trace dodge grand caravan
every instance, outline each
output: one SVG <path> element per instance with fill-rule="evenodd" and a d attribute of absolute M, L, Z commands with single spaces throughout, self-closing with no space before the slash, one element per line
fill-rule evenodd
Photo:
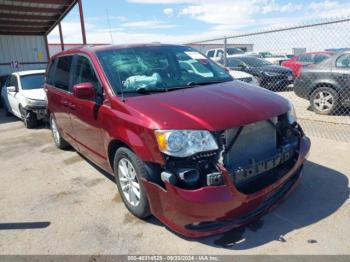
<path fill-rule="evenodd" d="M 293 106 L 285 99 L 267 90 L 234 80 L 226 71 L 190 47 L 174 45 L 142 45 L 84 47 L 63 52 L 53 57 L 48 67 L 45 88 L 47 92 L 51 128 L 55 144 L 61 149 L 71 145 L 84 156 L 114 176 L 121 196 L 128 210 L 136 216 L 142 218 L 152 214 L 174 231 L 189 237 L 199 237 L 220 233 L 253 221 L 277 206 L 296 186 L 300 179 L 302 167 L 310 148 L 310 142 L 297 122 Z M 194 60 L 200 64 L 203 72 L 199 74 L 181 67 L 181 63 Z"/>

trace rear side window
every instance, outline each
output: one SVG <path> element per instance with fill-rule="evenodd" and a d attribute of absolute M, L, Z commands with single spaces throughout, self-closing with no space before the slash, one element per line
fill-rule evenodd
<path fill-rule="evenodd" d="M 72 63 L 73 57 L 74 56 L 62 56 L 64 57 L 59 57 L 57 63 L 57 67 L 55 71 L 55 79 L 54 83 L 55 87 L 63 90 L 68 91 L 69 89 L 70 71 Z"/>
<path fill-rule="evenodd" d="M 297 61 L 301 62 L 305 62 L 312 63 L 313 61 L 313 59 L 312 55 L 301 55 L 297 60 Z"/>
<path fill-rule="evenodd" d="M 95 87 L 97 94 L 102 94 L 102 87 L 90 62 L 89 59 L 83 56 L 77 56 L 76 65 L 74 72 L 73 79 L 73 85 L 83 83 L 92 83 Z"/>
<path fill-rule="evenodd" d="M 315 55 L 314 60 L 315 63 L 319 63 L 323 61 L 329 57 L 325 55 Z"/>

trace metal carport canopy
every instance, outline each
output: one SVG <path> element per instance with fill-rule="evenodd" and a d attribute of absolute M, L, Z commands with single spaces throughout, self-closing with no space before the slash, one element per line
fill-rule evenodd
<path fill-rule="evenodd" d="M 0 36 L 4 36 L 0 40 L 0 66 L 9 66 L 14 59 L 23 65 L 45 64 L 41 58 L 33 60 L 33 56 L 27 59 L 20 57 L 22 56 L 35 48 L 35 44 L 39 46 L 46 45 L 46 49 L 47 59 L 49 59 L 49 53 L 47 40 L 47 36 L 58 24 L 62 50 L 64 49 L 63 37 L 62 32 L 61 22 L 68 13 L 78 4 L 79 8 L 83 44 L 86 44 L 86 38 L 82 4 L 82 0 L 0 0 Z M 38 45 L 40 41 L 36 43 L 31 37 L 38 37 L 42 37 L 43 44 Z M 14 57 L 9 62 L 9 56 Z M 10 37 L 17 37 L 15 38 L 8 38 Z M 8 69 L 2 71 L 8 71 Z"/>
<path fill-rule="evenodd" d="M 79 7 L 82 32 L 83 44 L 86 44 L 86 37 L 81 0 L 0 0 L 0 35 L 43 35 L 47 36 L 55 27 L 56 25 L 60 25 L 60 23 L 73 7 L 78 3 Z"/>

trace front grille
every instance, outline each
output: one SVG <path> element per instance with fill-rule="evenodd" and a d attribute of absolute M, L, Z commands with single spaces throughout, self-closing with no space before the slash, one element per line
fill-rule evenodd
<path fill-rule="evenodd" d="M 226 154 L 225 163 L 226 167 L 230 170 L 234 169 L 241 166 L 245 166 L 251 163 L 252 160 L 257 160 L 265 158 L 274 155 L 277 149 L 277 141 L 276 128 L 272 124 L 267 121 L 261 121 L 255 123 L 244 126 L 239 136 L 235 142 Z M 225 131 L 225 138 L 226 148 L 230 146 L 230 144 L 239 130 L 239 128 L 234 128 Z M 277 117 L 269 119 L 273 124 L 277 124 Z"/>
<path fill-rule="evenodd" d="M 285 175 L 295 163 L 297 146 L 298 146 L 298 138 L 291 134 L 294 132 L 286 132 L 289 126 L 282 127 L 280 118 L 275 117 L 270 119 L 247 125 L 243 127 L 230 129 L 225 131 L 225 135 L 226 151 L 224 155 L 224 162 L 225 166 L 229 171 L 238 190 L 243 193 L 248 194 L 256 192 L 273 183 Z"/>

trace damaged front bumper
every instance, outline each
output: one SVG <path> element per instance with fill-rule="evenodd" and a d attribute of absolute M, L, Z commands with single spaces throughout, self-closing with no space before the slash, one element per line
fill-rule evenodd
<path fill-rule="evenodd" d="M 248 223 L 254 220 L 268 212 L 279 204 L 296 186 L 300 180 L 302 167 L 305 160 L 309 152 L 311 143 L 307 137 L 303 136 L 300 140 L 297 159 L 292 167 L 285 172 L 282 177 L 273 183 L 251 194 L 245 194 L 238 190 L 232 178 L 232 174 L 221 165 L 219 168 L 224 180 L 224 185 L 216 186 L 207 186 L 192 190 L 185 189 L 177 187 L 166 181 L 164 188 L 157 184 L 146 180 L 143 181 L 144 187 L 146 188 L 152 213 L 163 223 L 172 230 L 187 237 L 202 237 L 224 232 Z"/>
<path fill-rule="evenodd" d="M 32 112 L 36 114 L 38 120 L 47 118 L 47 107 L 45 106 L 29 106 L 29 105 L 24 108 L 26 112 Z"/>

